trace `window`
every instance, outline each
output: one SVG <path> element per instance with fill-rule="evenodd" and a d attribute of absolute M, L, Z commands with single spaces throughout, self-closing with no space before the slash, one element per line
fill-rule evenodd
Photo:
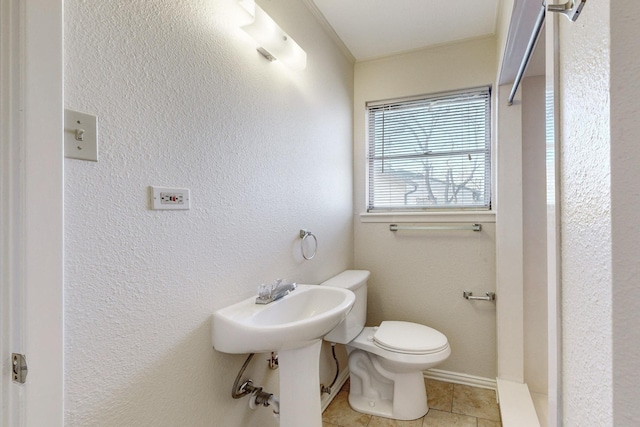
<path fill-rule="evenodd" d="M 491 205 L 490 191 L 491 185 L 490 86 L 464 91 L 423 96 L 418 98 L 368 103 L 368 211 L 402 210 L 467 209 L 489 209 Z"/>

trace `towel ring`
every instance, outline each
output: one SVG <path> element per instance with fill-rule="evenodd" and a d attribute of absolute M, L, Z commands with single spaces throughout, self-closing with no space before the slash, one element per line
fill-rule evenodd
<path fill-rule="evenodd" d="M 301 229 L 299 234 L 301 239 L 302 239 L 301 246 L 301 251 L 302 257 L 306 260 L 311 260 L 315 256 L 317 251 L 318 245 L 317 239 L 315 235 L 309 231 L 304 229 Z M 304 246 L 305 240 L 310 237 L 312 237 L 314 241 L 314 247 L 313 252 L 309 257 L 305 252 L 305 244 Z"/>

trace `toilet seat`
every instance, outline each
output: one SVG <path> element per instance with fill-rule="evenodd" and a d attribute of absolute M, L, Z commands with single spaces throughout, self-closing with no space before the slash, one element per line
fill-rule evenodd
<path fill-rule="evenodd" d="M 388 351 L 406 354 L 421 355 L 431 354 L 440 352 L 446 349 L 449 345 L 446 336 L 440 332 L 424 325 L 409 322 L 399 321 L 383 321 L 376 330 L 373 336 L 373 340 L 376 345 Z"/>
<path fill-rule="evenodd" d="M 449 357 L 451 350 L 448 341 L 442 350 L 438 351 L 433 350 L 431 353 L 409 353 L 386 349 L 374 341 L 374 336 L 379 328 L 369 327 L 365 327 L 361 333 L 356 338 L 346 345 L 348 352 L 358 349 L 381 357 L 390 361 L 404 364 L 406 369 L 416 369 L 423 370 L 445 360 Z"/>

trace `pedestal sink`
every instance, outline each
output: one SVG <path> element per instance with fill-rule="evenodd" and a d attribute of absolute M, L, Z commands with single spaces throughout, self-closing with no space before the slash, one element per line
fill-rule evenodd
<path fill-rule="evenodd" d="M 302 425 L 313 427 L 322 427 L 319 373 L 319 360 L 322 338 L 344 319 L 354 304 L 355 296 L 351 291 L 345 289 L 312 285 L 298 285 L 297 289 L 285 297 L 266 305 L 256 304 L 253 297 L 219 310 L 212 315 L 212 335 L 214 348 L 219 351 L 233 354 L 270 352 L 277 351 L 279 356 L 280 400 L 280 427 L 298 427 Z"/>

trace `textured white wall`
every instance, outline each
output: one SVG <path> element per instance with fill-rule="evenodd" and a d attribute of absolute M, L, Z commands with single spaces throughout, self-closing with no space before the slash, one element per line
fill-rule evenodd
<path fill-rule="evenodd" d="M 328 38 L 301 1 L 282 0 L 263 1 L 263 6 L 308 53 L 308 69 L 294 73 L 261 57 L 246 34 L 236 26 L 236 0 L 152 0 L 96 2 L 65 1 L 65 106 L 99 116 L 100 163 L 65 160 L 65 230 L 65 297 L 66 425 L 139 426 L 277 426 L 268 409 L 249 411 L 246 399 L 235 401 L 230 398 L 231 386 L 245 356 L 226 355 L 213 351 L 210 335 L 210 315 L 214 310 L 254 294 L 257 284 L 280 276 L 307 283 L 316 283 L 352 266 L 352 121 L 353 67 Z M 152 211 L 147 208 L 148 185 L 190 187 L 193 207 L 190 211 Z M 265 357 L 257 356 L 247 375 L 277 394 L 277 371 L 267 372 Z M 311 263 L 301 260 L 298 229 L 311 229 L 319 239 L 319 252 Z"/>
<path fill-rule="evenodd" d="M 640 407 L 637 403 L 637 393 L 640 376 L 640 314 L 637 297 L 640 273 L 640 225 L 637 220 L 640 209 L 640 193 L 637 188 L 640 177 L 640 151 L 637 138 L 640 134 L 640 105 L 638 101 L 640 97 L 640 56 L 638 52 L 638 40 L 640 24 L 640 3 L 632 0 L 611 1 L 610 27 L 611 35 L 611 194 L 612 257 L 613 307 L 612 313 L 613 335 L 613 372 L 614 426 L 640 425 Z"/>
<path fill-rule="evenodd" d="M 610 42 L 609 0 L 588 2 L 576 24 L 562 18 L 560 26 L 560 90 L 562 163 L 561 180 L 561 197 L 563 349 L 563 398 L 564 426 L 594 425 L 611 427 L 612 423 L 611 258 L 610 104 L 609 64 Z"/>
<path fill-rule="evenodd" d="M 496 377 L 496 340 L 495 307 L 493 303 L 470 303 L 462 298 L 463 290 L 472 290 L 476 295 L 495 289 L 495 224 L 491 221 L 484 223 L 482 233 L 462 232 L 420 232 L 416 234 L 395 234 L 389 231 L 389 223 L 395 219 L 374 223 L 362 223 L 359 214 L 365 211 L 365 167 L 366 163 L 365 120 L 365 105 L 367 101 L 430 93 L 492 84 L 496 75 L 496 39 L 486 38 L 453 45 L 418 51 L 382 59 L 356 63 L 355 75 L 354 116 L 355 177 L 355 238 L 356 268 L 370 270 L 368 323 L 374 325 L 383 320 L 405 320 L 426 324 L 446 334 L 452 346 L 452 356 L 438 368 L 450 371 L 490 378 Z"/>

